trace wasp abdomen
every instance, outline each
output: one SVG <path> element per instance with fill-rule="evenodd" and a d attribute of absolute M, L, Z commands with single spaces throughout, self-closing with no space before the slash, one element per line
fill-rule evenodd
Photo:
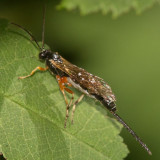
<path fill-rule="evenodd" d="M 106 107 L 107 107 L 108 110 L 115 112 L 116 111 L 116 107 L 115 102 L 109 100 L 102 97 L 101 95 L 93 94 L 94 97 L 98 100 Z"/>

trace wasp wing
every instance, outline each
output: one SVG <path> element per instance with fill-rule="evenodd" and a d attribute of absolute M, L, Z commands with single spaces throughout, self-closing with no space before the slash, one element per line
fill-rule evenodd
<path fill-rule="evenodd" d="M 95 96 L 103 97 L 105 99 L 110 99 L 111 101 L 115 101 L 115 97 L 112 91 L 110 86 L 102 79 L 98 77 L 93 75 L 85 70 L 74 65 L 62 57 L 61 56 L 62 63 L 57 62 L 53 60 L 51 60 L 51 62 L 54 66 L 62 71 L 68 75 L 74 83 L 78 84 L 82 88 L 87 91 L 90 95 L 97 95 Z"/>

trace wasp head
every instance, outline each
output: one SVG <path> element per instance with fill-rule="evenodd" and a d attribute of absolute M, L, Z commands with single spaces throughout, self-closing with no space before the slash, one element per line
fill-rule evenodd
<path fill-rule="evenodd" d="M 50 57 L 51 53 L 51 51 L 47 50 L 42 50 L 39 54 L 39 58 L 40 60 L 44 60 Z"/>
<path fill-rule="evenodd" d="M 59 52 L 52 52 L 49 50 L 42 50 L 39 54 L 39 59 L 42 60 L 52 59 L 53 60 L 57 63 L 62 63 L 62 61 L 61 56 L 57 53 Z"/>

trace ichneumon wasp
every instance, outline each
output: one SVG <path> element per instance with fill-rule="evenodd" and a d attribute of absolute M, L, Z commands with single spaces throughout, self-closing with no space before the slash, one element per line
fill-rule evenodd
<path fill-rule="evenodd" d="M 73 124 L 73 117 L 75 110 L 77 104 L 83 99 L 84 95 L 86 95 L 97 100 L 102 103 L 119 122 L 126 128 L 129 132 L 141 145 L 150 155 L 152 154 L 148 147 L 146 145 L 136 134 L 122 119 L 117 113 L 116 115 L 116 106 L 115 102 L 116 102 L 115 96 L 112 91 L 111 87 L 102 79 L 89 73 L 85 70 L 74 65 L 65 59 L 60 55 L 56 52 L 52 52 L 51 50 L 46 50 L 44 47 L 44 42 L 45 20 L 45 8 L 44 10 L 43 19 L 42 40 L 42 47 L 40 47 L 40 46 L 35 38 L 28 30 L 21 26 L 15 23 L 10 23 L 20 28 L 29 34 L 32 39 L 36 44 L 40 51 L 39 55 L 39 59 L 44 60 L 46 64 L 46 68 L 39 67 L 39 66 L 34 69 L 29 75 L 21 77 L 18 78 L 20 79 L 24 79 L 31 76 L 38 70 L 43 71 L 50 70 L 51 73 L 55 76 L 65 100 L 66 106 L 66 116 L 65 120 L 64 127 L 66 127 L 67 120 L 69 116 L 69 109 L 71 105 L 73 105 L 72 112 L 72 116 L 71 120 Z M 68 86 L 73 87 L 77 89 L 82 92 L 82 94 L 73 104 L 74 97 L 74 93 L 70 88 L 69 90 Z M 70 102 L 67 100 L 65 92 L 67 92 L 72 95 Z"/>

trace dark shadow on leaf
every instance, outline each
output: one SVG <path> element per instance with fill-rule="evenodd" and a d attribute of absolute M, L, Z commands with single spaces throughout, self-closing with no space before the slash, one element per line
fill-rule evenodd
<path fill-rule="evenodd" d="M 85 100 L 86 100 L 88 104 L 89 102 L 89 106 L 95 107 L 95 109 L 99 112 L 105 117 L 107 118 L 106 121 L 108 119 L 118 130 L 122 130 L 121 129 L 117 122 L 115 118 L 111 116 L 110 118 L 110 113 L 100 102 L 93 99 L 87 96 L 85 96 Z"/>
<path fill-rule="evenodd" d="M 8 159 L 4 157 L 2 152 L 0 152 L 0 160 L 6 160 Z"/>

